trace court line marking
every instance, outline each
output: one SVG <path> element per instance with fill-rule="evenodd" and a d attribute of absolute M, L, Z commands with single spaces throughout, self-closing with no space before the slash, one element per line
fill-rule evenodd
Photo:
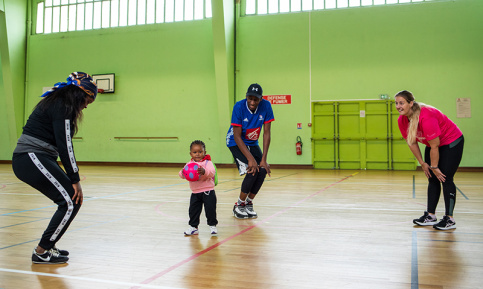
<path fill-rule="evenodd" d="M 105 224 L 109 223 L 114 222 L 128 218 L 130 218 L 126 216 L 124 216 L 112 220 L 101 222 L 97 222 L 91 225 L 82 227 L 75 229 L 69 230 L 69 232 L 73 232 L 85 229 L 94 227 Z M 32 240 L 3 247 L 0 247 L 0 250 L 6 249 L 8 248 L 17 246 L 33 242 L 41 240 L 40 239 L 39 237 L 38 239 L 34 239 Z M 49 218 L 51 217 L 47 218 L 45 219 L 51 219 Z"/>
<path fill-rule="evenodd" d="M 469 199 L 457 186 L 455 186 L 456 188 L 463 196 L 464 198 L 465 196 L 466 200 L 470 200 Z"/>
<path fill-rule="evenodd" d="M 186 183 L 182 182 L 184 183 L 180 183 L 169 185 L 164 186 L 145 189 L 127 192 L 110 195 L 101 197 L 94 197 L 86 198 L 85 197 L 84 202 L 101 199 L 110 198 L 118 196 L 136 193 L 141 192 L 148 191 L 165 188 L 180 185 Z M 51 205 L 44 207 L 31 209 L 19 211 L 8 213 L 0 214 L 0 216 L 4 216 L 16 214 L 26 212 L 34 211 L 48 208 L 57 207 L 57 205 Z"/>
<path fill-rule="evenodd" d="M 415 197 L 415 175 L 413 175 L 413 200 Z"/>
<path fill-rule="evenodd" d="M 415 175 L 413 175 L 413 199 L 416 198 L 415 193 Z M 470 200 L 469 199 L 457 186 L 455 186 L 456 188 L 466 200 Z"/>
<path fill-rule="evenodd" d="M 83 281 L 94 282 L 99 283 L 112 284 L 124 286 L 135 286 L 148 288 L 165 289 L 180 289 L 180 288 L 161 286 L 146 284 L 142 284 L 127 282 L 116 281 L 91 278 L 74 276 L 68 275 L 57 274 L 37 272 L 27 271 L 23 270 L 19 270 L 0 268 L 1 272 L 13 273 L 17 274 L 43 276 L 58 278 L 62 278 Z"/>
<path fill-rule="evenodd" d="M 47 218 L 42 218 L 31 221 L 24 222 L 22 223 L 18 223 L 14 224 L 1 227 L 0 228 L 1 229 L 12 227 L 20 225 L 22 225 L 30 223 L 37 222 L 45 220 L 49 220 L 53 217 L 45 217 Z"/>
<path fill-rule="evenodd" d="M 238 236 L 243 234 L 265 223 L 283 213 L 310 199 L 332 187 L 354 176 L 360 172 L 356 172 L 337 181 L 314 193 L 295 203 L 294 205 L 288 206 L 263 220 L 227 238 L 187 258 L 160 272 L 156 274 L 141 282 L 141 284 L 148 284 L 176 269 L 189 262 L 210 251 L 233 239 Z M 140 287 L 133 287 L 130 289 L 136 289 Z"/>
<path fill-rule="evenodd" d="M 294 174 L 289 174 L 287 175 L 274 178 L 269 177 L 269 179 L 266 179 L 266 182 L 268 182 L 291 176 L 298 174 L 296 173 L 292 173 Z M 228 192 L 236 190 L 239 190 L 240 188 L 241 187 L 237 186 L 235 188 L 222 191 L 223 192 Z M 239 179 L 237 178 L 235 179 L 228 180 L 231 181 L 235 181 Z"/>
<path fill-rule="evenodd" d="M 430 239 L 420 239 L 423 241 L 440 242 L 456 243 L 460 243 L 475 244 L 483 244 L 483 242 L 477 242 L 461 241 L 446 240 Z"/>
<path fill-rule="evenodd" d="M 412 232 L 412 247 L 411 270 L 411 289 L 419 289 L 418 265 L 417 243 L 418 239 L 418 231 L 414 230 Z M 433 239 L 422 239 L 422 241 L 441 242 L 453 242 L 474 243 L 481 244 L 482 242 L 477 242 L 455 241 L 441 240 Z M 477 233 L 443 232 L 439 232 L 442 233 L 460 234 L 475 235 L 483 235 L 482 233 Z M 419 231 L 419 233 L 434 233 L 434 231 Z"/>
<path fill-rule="evenodd" d="M 412 233 L 412 248 L 411 269 L 411 289 L 419 289 L 418 267 L 417 243 L 417 231 L 414 230 Z"/>

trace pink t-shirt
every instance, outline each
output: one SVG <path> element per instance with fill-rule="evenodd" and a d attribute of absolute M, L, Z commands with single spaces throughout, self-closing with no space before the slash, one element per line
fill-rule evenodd
<path fill-rule="evenodd" d="M 207 191 L 214 190 L 215 184 L 214 182 L 215 170 L 213 163 L 209 160 L 204 160 L 200 162 L 196 162 L 192 160 L 186 164 L 195 163 L 204 168 L 205 170 L 205 174 L 200 176 L 199 181 L 189 181 L 190 188 L 192 191 L 192 193 L 199 193 Z M 183 179 L 185 179 L 181 169 L 179 176 Z"/>
<path fill-rule="evenodd" d="M 440 111 L 438 109 L 430 107 L 422 107 L 420 113 L 417 134 L 417 141 L 426 145 L 426 146 L 430 146 L 428 141 L 439 137 L 440 141 L 440 146 L 447 145 L 459 138 L 462 134 L 461 130 L 456 125 L 456 124 Z M 409 124 L 408 117 L 400 115 L 398 119 L 398 125 L 401 133 L 404 138 L 407 139 L 407 131 Z"/>

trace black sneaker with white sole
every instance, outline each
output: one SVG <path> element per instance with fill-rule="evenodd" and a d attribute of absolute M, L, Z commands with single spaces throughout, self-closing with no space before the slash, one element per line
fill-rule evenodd
<path fill-rule="evenodd" d="M 42 254 L 37 253 L 34 248 L 34 250 L 32 254 L 32 262 L 36 264 L 61 264 L 65 263 L 70 259 L 66 256 L 63 256 L 51 250 L 47 250 Z"/>
<path fill-rule="evenodd" d="M 422 226 L 432 226 L 438 223 L 438 222 L 437 218 L 430 215 L 429 214 L 426 210 L 424 213 L 424 215 L 417 219 L 414 219 L 413 222 L 414 224 Z"/>
<path fill-rule="evenodd" d="M 441 221 L 432 227 L 439 230 L 446 230 L 455 229 L 456 227 L 456 225 L 455 221 L 450 219 L 451 218 L 445 215 Z"/>

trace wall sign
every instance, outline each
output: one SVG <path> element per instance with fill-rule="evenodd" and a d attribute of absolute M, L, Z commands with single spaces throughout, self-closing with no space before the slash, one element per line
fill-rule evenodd
<path fill-rule="evenodd" d="M 279 104 L 291 104 L 291 95 L 264 95 L 263 98 L 269 101 L 272 105 Z"/>
<path fill-rule="evenodd" d="M 457 118 L 471 118 L 471 99 L 469 98 L 457 98 L 456 101 L 457 114 Z"/>

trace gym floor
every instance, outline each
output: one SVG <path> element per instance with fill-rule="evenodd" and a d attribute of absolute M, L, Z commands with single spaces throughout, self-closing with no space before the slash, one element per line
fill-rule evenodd
<path fill-rule="evenodd" d="M 69 263 L 61 265 L 31 264 L 31 253 L 55 210 L 55 204 L 40 193 L 17 179 L 8 164 L 0 164 L 0 288 L 56 289 L 129 288 L 273 288 L 428 289 L 459 289 L 480 288 L 483 281 L 483 172 L 458 172 L 455 177 L 458 192 L 455 214 L 457 230 L 439 231 L 432 228 L 414 226 L 411 220 L 421 216 L 426 208 L 426 179 L 422 171 L 369 171 L 290 169 L 273 169 L 254 202 L 254 207 L 259 215 L 258 219 L 238 220 L 232 216 L 233 203 L 237 200 L 242 179 L 235 168 L 218 168 L 219 184 L 215 189 L 218 199 L 218 236 L 211 236 L 203 212 L 198 236 L 184 236 L 183 232 L 188 228 L 189 184 L 178 177 L 178 168 L 79 165 L 85 200 L 82 208 L 57 247 L 70 251 Z M 442 196 L 437 211 L 438 219 L 444 215 L 444 202 Z"/>

